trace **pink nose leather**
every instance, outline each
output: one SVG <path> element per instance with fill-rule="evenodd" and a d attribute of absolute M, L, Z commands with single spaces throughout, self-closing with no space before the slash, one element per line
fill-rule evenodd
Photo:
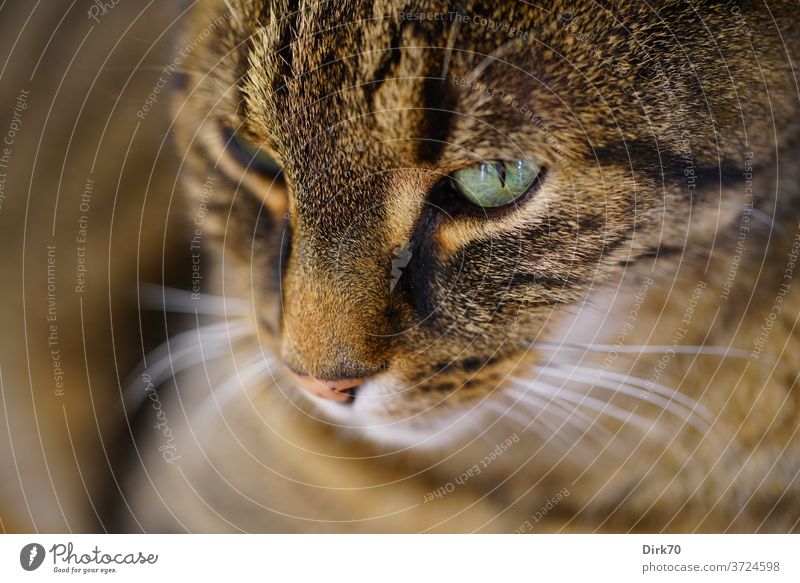
<path fill-rule="evenodd" d="M 292 376 L 298 386 L 306 392 L 317 397 L 340 402 L 349 402 L 354 397 L 354 391 L 365 379 L 341 379 L 333 381 L 323 380 L 310 376 L 304 376 L 291 372 Z"/>

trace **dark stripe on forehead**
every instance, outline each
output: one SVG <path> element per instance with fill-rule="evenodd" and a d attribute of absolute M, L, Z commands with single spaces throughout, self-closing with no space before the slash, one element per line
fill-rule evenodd
<path fill-rule="evenodd" d="M 293 44 L 296 40 L 297 28 L 297 23 L 299 15 L 299 0 L 288 0 L 285 13 L 278 16 L 280 24 L 280 32 L 278 46 L 276 53 L 279 59 L 279 73 L 273 81 L 273 90 L 275 94 L 285 91 L 287 83 L 293 76 Z"/>
<path fill-rule="evenodd" d="M 401 45 L 404 22 L 399 23 L 392 21 L 390 25 L 389 37 L 390 41 L 389 46 L 382 55 L 377 68 L 372 77 L 372 82 L 365 85 L 364 90 L 366 99 L 369 103 L 373 104 L 375 94 L 388 76 L 391 75 L 401 60 L 402 54 Z"/>
<path fill-rule="evenodd" d="M 422 99 L 424 109 L 421 121 L 418 155 L 420 160 L 431 163 L 437 162 L 450 138 L 452 126 L 453 113 L 456 103 L 456 97 L 445 79 L 438 77 L 429 77 L 424 81 Z"/>

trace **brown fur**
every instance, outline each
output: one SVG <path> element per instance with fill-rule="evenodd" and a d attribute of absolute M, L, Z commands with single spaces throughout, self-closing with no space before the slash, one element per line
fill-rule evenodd
<path fill-rule="evenodd" d="M 137 437 L 143 464 L 126 474 L 123 528 L 148 530 L 347 531 L 797 531 L 800 515 L 797 361 L 800 302 L 787 262 L 799 228 L 797 89 L 791 65 L 800 43 L 790 2 L 755 7 L 723 2 L 569 2 L 521 3 L 275 2 L 231 1 L 234 11 L 188 58 L 186 84 L 173 99 L 177 149 L 186 154 L 184 211 L 192 217 L 209 176 L 215 193 L 203 230 L 209 292 L 243 299 L 251 308 L 243 318 L 252 331 L 226 357 L 180 374 L 163 395 L 182 458 L 178 465 L 164 464 L 152 431 Z M 513 208 L 487 215 L 437 187 L 443 177 L 478 160 L 535 159 L 547 168 L 540 191 Z M 321 409 L 301 396 L 285 368 L 325 379 L 368 377 L 381 392 L 358 394 L 354 404 Z M 226 128 L 262 145 L 284 168 L 277 181 L 248 170 L 225 147 Z M 478 16 L 525 32 L 512 38 L 488 25 L 402 17 L 418 11 Z M 549 382 L 562 396 L 544 396 L 544 411 L 513 396 L 519 380 Z M 208 0 L 195 9 L 188 39 L 228 10 L 225 2 Z M 394 289 L 390 286 L 394 253 L 406 247 L 412 255 Z M 273 365 L 267 378 L 248 379 L 251 357 L 260 354 Z M 217 405 L 212 394 L 238 375 L 235 397 Z M 443 496 L 430 496 L 475 465 L 482 469 Z M 575 364 L 592 371 L 588 380 L 558 376 Z M 480 461 L 512 436 L 519 439 L 483 467 Z M 752 155 L 752 199 L 745 196 L 745 159 Z M 589 424 L 579 435 L 557 408 Z M 565 489 L 569 495 L 542 515 L 541 508 Z M 766 318 L 771 326 L 762 350 L 756 350 Z M 211 419 L 196 413 L 210 402 L 215 405 Z"/>
<path fill-rule="evenodd" d="M 283 163 L 285 187 L 262 185 L 268 199 L 288 202 L 288 222 L 273 214 L 265 231 L 235 228 L 246 219 L 232 202 L 225 245 L 241 261 L 239 290 L 270 318 L 261 343 L 297 372 L 328 378 L 390 375 L 407 388 L 382 402 L 376 417 L 389 421 L 415 418 L 418 428 L 456 412 L 478 409 L 532 364 L 550 362 L 531 342 L 561 339 L 560 331 L 592 290 L 613 290 L 604 327 L 586 330 L 586 309 L 574 324 L 587 343 L 609 344 L 642 281 L 653 280 L 626 344 L 668 345 L 681 329 L 679 344 L 734 347 L 749 353 L 775 295 L 797 227 L 797 178 L 793 170 L 774 171 L 776 148 L 784 170 L 796 162 L 796 94 L 785 51 L 798 48 L 788 3 L 773 2 L 770 12 L 747 7 L 738 21 L 727 3 L 607 3 L 547 3 L 535 9 L 513 2 L 489 6 L 425 3 L 425 12 L 459 11 L 530 30 L 530 40 L 510 40 L 484 26 L 403 19 L 413 5 L 351 2 L 334 4 L 236 4 L 228 33 L 208 43 L 203 77 L 192 77 L 177 117 L 203 122 L 181 136 L 181 149 L 192 150 L 198 136 L 215 134 L 221 124 L 242 128 Z M 471 436 L 431 453 L 396 452 L 351 431 L 329 433 L 324 417 L 304 413 L 281 425 L 279 443 L 254 427 L 254 453 L 268 448 L 267 464 L 304 468 L 315 487 L 287 487 L 283 480 L 237 466 L 223 473 L 235 480 L 266 480 L 248 497 L 324 523 L 246 516 L 236 500 L 206 486 L 235 528 L 278 530 L 515 530 L 557 490 L 569 484 L 573 494 L 540 530 L 796 530 L 798 523 L 797 390 L 795 372 L 797 294 L 786 296 L 767 351 L 759 357 L 672 355 L 657 382 L 679 390 L 712 412 L 714 427 L 704 432 L 671 418 L 653 395 L 602 397 L 617 406 L 641 415 L 669 437 L 661 442 L 606 414 L 595 419 L 611 432 L 605 449 L 589 445 L 586 435 L 564 455 L 524 431 L 523 445 L 457 492 L 433 503 L 422 502 L 425 493 L 471 465 L 485 446 Z M 441 177 L 476 160 L 532 157 L 549 168 L 545 184 L 533 199 L 500 216 L 449 216 L 449 205 L 428 194 Z M 745 152 L 754 152 L 754 214 L 734 286 L 723 292 L 742 222 Z M 664 353 L 616 355 L 613 370 L 649 378 Z M 387 293 L 393 249 L 408 245 L 414 253 L 396 293 Z M 179 514 L 196 528 L 228 528 L 210 518 L 201 520 L 190 505 Z M 286 410 L 275 396 L 257 411 L 271 423 Z M 484 436 L 501 441 L 515 426 L 502 416 Z M 393 519 L 362 519 L 402 505 L 397 497 L 412 505 Z M 197 16 L 197 27 L 223 8 L 209 2 Z M 283 246 L 285 263 L 281 275 L 268 250 Z M 283 444 L 284 438 L 310 444 L 308 453 Z M 279 393 L 295 396 L 290 382 L 279 376 Z M 503 90 L 508 97 L 490 96 L 476 83 Z M 689 322 L 681 323 L 694 292 L 696 303 Z M 249 436 L 252 420 L 243 422 L 234 432 Z M 583 358 L 598 365 L 605 354 L 588 353 Z M 625 451 L 622 460 L 609 453 L 614 443 Z"/>

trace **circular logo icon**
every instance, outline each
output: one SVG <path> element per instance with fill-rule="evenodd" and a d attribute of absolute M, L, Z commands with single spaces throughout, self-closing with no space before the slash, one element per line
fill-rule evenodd
<path fill-rule="evenodd" d="M 45 558 L 45 550 L 43 546 L 37 543 L 30 543 L 23 547 L 20 553 L 20 563 L 23 569 L 27 571 L 33 571 L 40 567 Z"/>

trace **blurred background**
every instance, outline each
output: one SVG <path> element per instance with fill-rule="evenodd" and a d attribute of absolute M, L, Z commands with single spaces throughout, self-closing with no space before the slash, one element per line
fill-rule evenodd
<path fill-rule="evenodd" d="M 160 79 L 171 59 L 189 3 L 125 0 L 24 2 L 0 1 L 0 306 L 0 532 L 95 531 L 111 529 L 111 511 L 118 489 L 112 471 L 131 441 L 119 389 L 144 352 L 163 335 L 164 318 L 136 310 L 137 281 L 181 280 L 182 274 L 170 265 L 170 257 L 184 231 L 175 211 L 174 188 L 178 162 L 170 148 L 169 106 Z"/>

